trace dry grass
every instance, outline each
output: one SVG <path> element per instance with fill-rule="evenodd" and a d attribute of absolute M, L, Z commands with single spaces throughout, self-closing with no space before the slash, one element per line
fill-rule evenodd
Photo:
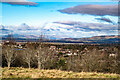
<path fill-rule="evenodd" d="M 56 70 L 40 70 L 31 68 L 31 69 L 26 68 L 22 68 L 18 67 L 20 68 L 16 67 L 17 68 L 13 67 L 9 69 L 7 68 L 2 68 L 2 78 L 120 78 L 120 75 L 116 74 L 108 74 L 110 73 L 106 74 L 102 73 L 90 72 L 80 72 L 80 73 L 69 71 L 71 72 L 66 71 Z"/>

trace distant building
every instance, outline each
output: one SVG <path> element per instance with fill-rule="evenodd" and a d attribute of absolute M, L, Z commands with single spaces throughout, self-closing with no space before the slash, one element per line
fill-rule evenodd
<path fill-rule="evenodd" d="M 57 46 L 50 46 L 50 50 L 51 48 L 52 50 L 57 48 L 55 47 Z"/>
<path fill-rule="evenodd" d="M 0 43 L 0 46 L 2 46 L 2 43 Z"/>

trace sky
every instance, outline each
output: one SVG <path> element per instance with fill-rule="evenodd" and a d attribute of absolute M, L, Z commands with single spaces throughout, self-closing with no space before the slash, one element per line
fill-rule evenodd
<path fill-rule="evenodd" d="M 60 37 L 64 35 L 65 38 L 66 37 L 73 37 L 71 36 L 78 37 L 82 37 L 96 36 L 96 31 L 93 30 L 89 28 L 91 31 L 85 30 L 81 32 L 81 28 L 80 26 L 79 29 L 75 28 L 78 30 L 76 32 L 75 29 L 71 28 L 70 29 L 72 30 L 68 30 L 69 26 L 70 27 L 72 26 L 67 24 L 69 23 L 76 22 L 80 22 L 79 26 L 84 24 L 88 24 L 90 25 L 95 24 L 108 25 L 112 26 L 117 25 L 118 19 L 118 17 L 117 16 L 109 15 L 99 15 L 83 14 L 79 13 L 75 14 L 70 14 L 66 12 L 62 12 L 58 10 L 62 10 L 73 7 L 80 5 L 117 5 L 118 3 L 119 2 L 115 2 L 108 0 L 102 0 L 98 2 L 98 0 L 91 0 L 91 2 L 87 0 L 83 1 L 85 2 L 78 0 L 68 0 L 67 2 L 64 0 L 59 0 L 61 1 L 55 0 L 35 0 L 28 0 L 31 2 L 33 2 L 32 5 L 28 2 L 26 6 L 26 4 L 21 4 L 15 3 L 13 6 L 13 3 L 0 3 L 0 6 L 1 10 L 0 10 L 2 14 L 0 16 L 0 25 L 9 26 L 18 26 L 22 24 L 23 23 L 25 23 L 30 26 L 37 27 L 35 28 L 45 27 L 45 29 L 54 29 L 58 30 L 56 32 L 55 30 L 51 32 L 48 30 L 50 32 L 46 32 L 46 34 L 54 35 L 58 35 L 55 33 L 58 33 Z M 102 32 L 104 33 L 98 32 L 97 31 L 97 35 L 106 35 L 117 34 L 117 32 L 113 32 L 110 34 L 105 34 L 108 32 Z M 62 27 L 62 31 L 59 31 L 58 28 L 59 28 Z M 33 34 L 36 32 L 32 31 Z M 82 35 L 83 34 L 86 33 L 84 36 Z M 65 37 L 64 33 L 65 34 L 67 35 Z M 67 31 L 65 30 L 66 28 L 67 30 Z M 92 32 L 92 34 L 88 34 L 91 33 Z M 81 35 L 79 35 L 80 33 L 81 33 Z M 5 0 L 1 1 L 2 2 Z M 109 22 L 108 20 L 109 18 Z M 74 25 L 76 25 L 75 23 Z M 72 27 L 74 27 L 73 25 Z M 35 4 L 36 3 L 38 4 Z M 78 26 L 78 23 L 77 24 Z M 102 34 L 99 34 L 100 33 Z"/>
<path fill-rule="evenodd" d="M 118 1 L 116 0 L 29 0 L 29 1 L 42 2 L 109 2 Z"/>
<path fill-rule="evenodd" d="M 68 8 L 74 6 L 86 4 L 100 4 L 104 5 L 111 4 L 116 4 L 118 3 L 108 2 L 36 2 L 38 3 L 37 7 L 22 6 L 14 5 L 2 4 L 2 24 L 5 25 L 20 25 L 21 23 L 25 23 L 30 25 L 34 25 L 38 26 L 44 23 L 52 22 L 57 21 L 69 20 L 78 21 L 87 22 L 85 21 L 94 22 L 96 21 L 92 18 L 96 17 L 97 16 L 85 15 L 84 16 L 79 14 L 71 15 L 61 13 L 57 10 L 65 9 L 63 8 Z M 117 17 L 109 16 L 107 17 L 109 17 L 115 21 L 115 22 L 117 21 Z"/>

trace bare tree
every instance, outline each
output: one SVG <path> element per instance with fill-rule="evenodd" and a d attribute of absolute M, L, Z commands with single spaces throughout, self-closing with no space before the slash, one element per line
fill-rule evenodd
<path fill-rule="evenodd" d="M 39 46 L 36 51 L 38 53 L 36 55 L 38 63 L 38 69 L 41 69 L 43 67 L 44 68 L 43 64 L 47 61 L 50 60 L 52 59 L 50 58 L 52 58 L 55 51 L 54 50 L 50 50 L 50 48 L 49 47 L 45 47 L 40 45 Z"/>
<path fill-rule="evenodd" d="M 23 57 L 21 58 L 25 61 L 23 62 L 26 62 L 30 70 L 31 66 L 31 63 L 34 61 L 32 60 L 34 56 L 34 49 L 33 49 L 29 47 L 28 47 L 24 49 L 23 53 Z"/>
<path fill-rule="evenodd" d="M 82 70 L 86 71 L 90 71 L 90 72 L 96 68 L 98 64 L 97 60 L 98 61 L 97 57 L 98 58 L 99 58 L 97 54 L 98 54 L 97 50 L 95 49 L 93 49 L 89 52 L 91 53 L 88 53 L 82 56 L 82 62 L 84 69 Z"/>
<path fill-rule="evenodd" d="M 16 54 L 15 55 L 14 45 L 5 45 L 2 50 L 4 51 L 2 51 L 5 58 L 6 59 L 8 68 L 10 68 L 11 63 L 15 60 Z"/>
<path fill-rule="evenodd" d="M 45 43 L 43 41 L 45 36 L 44 35 L 40 35 L 39 41 L 39 45 L 37 49 L 36 50 L 36 55 L 35 56 L 37 57 L 38 65 L 38 69 L 44 68 L 43 64 L 47 61 L 50 60 L 51 57 L 53 57 L 53 52 L 54 54 L 55 50 L 51 50 L 49 47 L 45 47 Z"/>

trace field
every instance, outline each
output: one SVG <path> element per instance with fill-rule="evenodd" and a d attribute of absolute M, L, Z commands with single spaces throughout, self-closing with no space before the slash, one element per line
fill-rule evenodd
<path fill-rule="evenodd" d="M 9 69 L 5 67 L 6 68 L 2 68 L 2 72 L 3 70 L 2 74 L 2 78 L 28 78 L 26 79 L 33 78 L 115 78 L 120 79 L 120 75 L 116 74 L 109 73 L 111 74 L 107 73 L 103 73 L 91 72 L 81 72 L 77 73 L 79 72 L 75 72 L 69 71 L 70 72 L 66 71 L 56 70 L 55 69 L 51 70 L 46 70 L 40 69 L 42 70 L 31 68 L 31 69 L 19 67 L 12 67 Z"/>

